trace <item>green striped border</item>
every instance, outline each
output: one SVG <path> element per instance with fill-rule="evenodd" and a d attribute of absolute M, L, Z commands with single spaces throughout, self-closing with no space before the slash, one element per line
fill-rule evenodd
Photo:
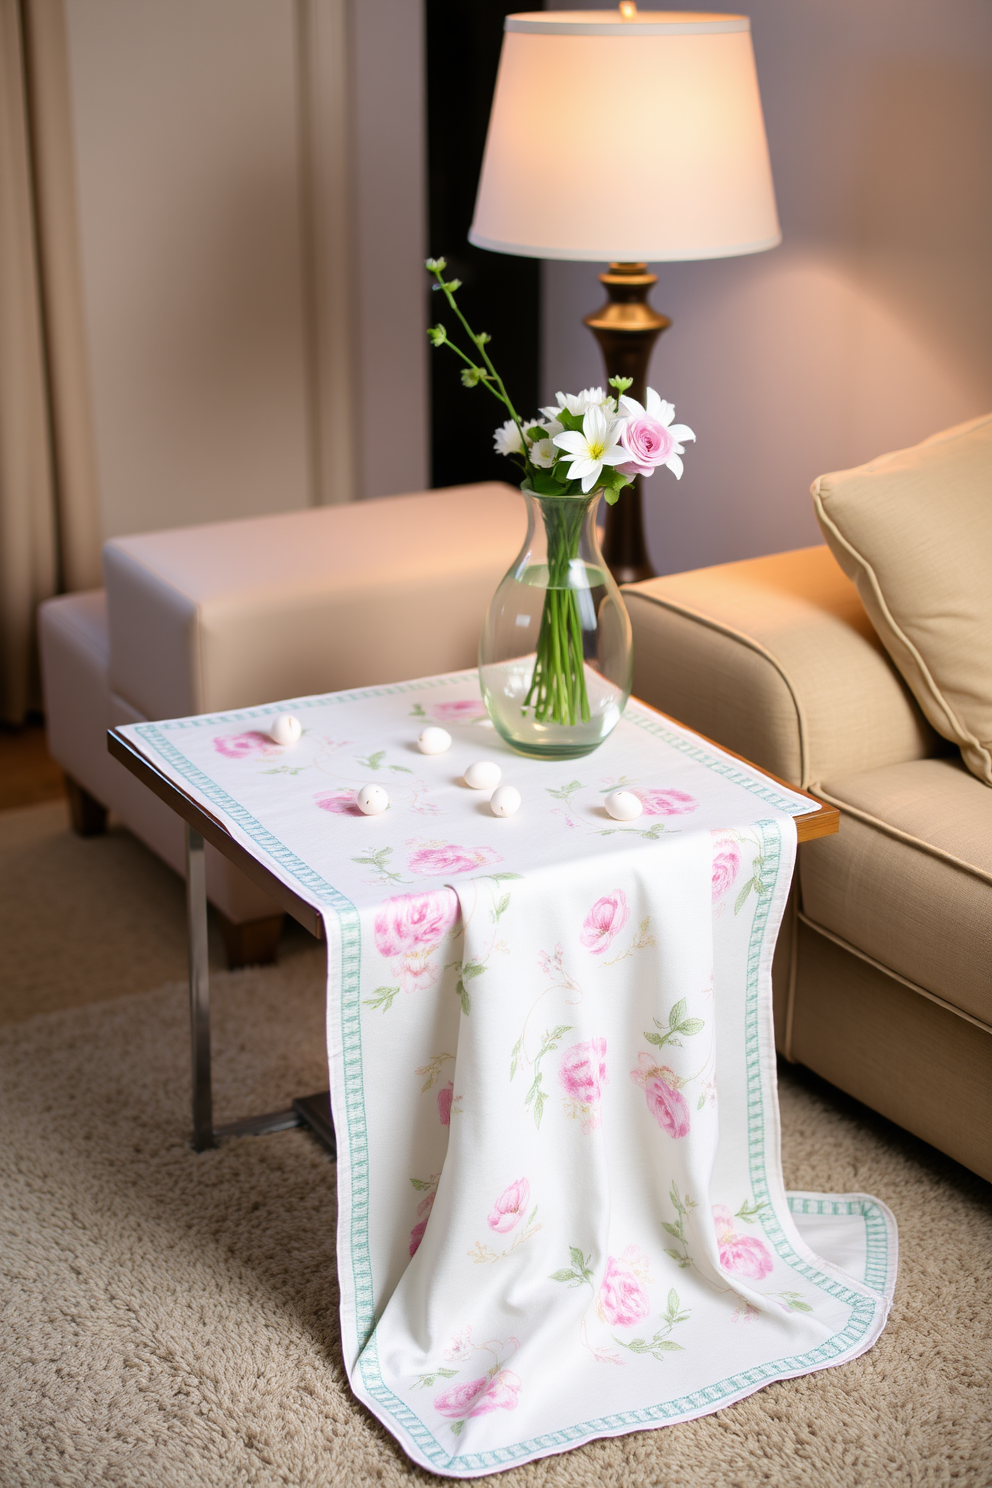
<path fill-rule="evenodd" d="M 885 1297 L 889 1279 L 888 1262 L 888 1232 L 885 1219 L 879 1204 L 870 1198 L 838 1199 L 791 1194 L 786 1197 L 791 1214 L 848 1216 L 860 1212 L 866 1227 L 866 1264 L 864 1284 Z"/>

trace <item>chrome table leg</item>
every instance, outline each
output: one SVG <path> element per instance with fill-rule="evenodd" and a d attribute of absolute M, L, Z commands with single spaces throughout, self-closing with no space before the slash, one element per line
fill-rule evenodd
<path fill-rule="evenodd" d="M 243 1135 L 262 1135 L 307 1125 L 334 1156 L 334 1134 L 330 1116 L 329 1098 L 326 1093 L 294 1102 L 293 1108 L 246 1118 L 217 1127 L 213 1127 L 208 936 L 204 840 L 201 834 L 186 823 L 187 908 L 192 1078 L 193 1149 L 199 1152 L 215 1147 L 220 1140 Z"/>

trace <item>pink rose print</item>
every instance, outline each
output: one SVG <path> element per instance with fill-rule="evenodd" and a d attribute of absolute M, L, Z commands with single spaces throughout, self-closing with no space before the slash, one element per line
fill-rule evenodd
<path fill-rule="evenodd" d="M 724 1270 L 741 1275 L 748 1279 L 756 1281 L 765 1277 L 773 1269 L 773 1260 L 765 1244 L 759 1239 L 738 1234 L 734 1227 L 734 1218 L 725 1206 L 713 1206 L 712 1211 L 718 1242 L 720 1263 Z"/>
<path fill-rule="evenodd" d="M 596 1300 L 596 1309 L 601 1320 L 611 1326 L 627 1328 L 644 1319 L 650 1311 L 650 1302 L 647 1292 L 631 1264 L 631 1259 L 638 1255 L 636 1248 L 632 1247 L 622 1258 L 608 1256 L 605 1273 Z"/>
<path fill-rule="evenodd" d="M 657 1066 L 652 1055 L 643 1051 L 638 1057 L 638 1068 L 630 1071 L 631 1080 L 644 1088 L 648 1108 L 662 1129 L 675 1139 L 686 1136 L 690 1129 L 690 1115 L 688 1105 L 679 1087 L 681 1082 L 668 1066 Z"/>
<path fill-rule="evenodd" d="M 504 861 L 493 849 L 486 847 L 464 847 L 439 841 L 429 841 L 416 848 L 407 860 L 410 871 L 423 876 L 436 877 L 467 872 Z"/>
<path fill-rule="evenodd" d="M 355 802 L 355 792 L 348 790 L 335 790 L 317 794 L 314 798 L 319 808 L 330 813 L 354 815 L 359 817 L 363 815 Z"/>
<path fill-rule="evenodd" d="M 606 1049 L 606 1038 L 596 1038 L 590 1041 L 575 1043 L 563 1053 L 558 1074 L 560 1084 L 566 1095 L 577 1109 L 568 1112 L 581 1118 L 581 1130 L 587 1134 L 599 1127 L 602 1120 L 601 1103 L 603 1088 L 607 1082 Z"/>
<path fill-rule="evenodd" d="M 440 724 L 453 723 L 471 723 L 486 717 L 487 711 L 484 702 L 479 698 L 447 701 L 435 703 L 429 707 L 428 712 L 433 721 Z"/>
<path fill-rule="evenodd" d="M 433 986 L 438 976 L 438 969 L 431 957 L 445 935 L 456 922 L 459 915 L 458 898 L 451 889 L 443 889 L 392 897 L 383 902 L 376 914 L 373 927 L 376 946 L 382 956 L 393 961 L 395 972 L 404 991 L 411 992 L 416 988 Z"/>
<path fill-rule="evenodd" d="M 236 735 L 216 736 L 213 740 L 214 748 L 225 757 L 231 759 L 241 759 L 262 756 L 276 747 L 268 735 L 257 731 L 248 731 Z"/>
<path fill-rule="evenodd" d="M 697 809 L 698 803 L 693 797 L 681 791 L 673 789 L 637 788 L 632 792 L 641 800 L 644 814 L 648 816 L 671 816 L 689 814 Z"/>
<path fill-rule="evenodd" d="M 438 1109 L 441 1125 L 450 1126 L 451 1111 L 453 1095 L 453 1083 L 449 1082 L 446 1086 L 438 1091 L 437 1098 Z"/>
<path fill-rule="evenodd" d="M 505 1234 L 511 1231 L 523 1216 L 527 1208 L 530 1195 L 529 1181 L 524 1177 L 510 1184 L 498 1198 L 487 1220 L 490 1229 L 499 1234 Z"/>
<path fill-rule="evenodd" d="M 409 1243 L 409 1254 L 411 1258 L 415 1255 L 422 1241 L 433 1205 L 436 1193 L 432 1191 L 421 1201 L 417 1208 L 418 1222 L 411 1231 Z"/>
<path fill-rule="evenodd" d="M 484 1415 L 499 1409 L 511 1410 L 517 1407 L 522 1382 L 513 1371 L 503 1369 L 493 1377 L 487 1376 L 455 1386 L 441 1392 L 435 1397 L 434 1406 L 439 1413 L 452 1419 L 464 1419 Z"/>
<path fill-rule="evenodd" d="M 580 937 L 580 943 L 596 955 L 604 953 L 629 919 L 629 910 L 624 892 L 618 888 L 613 893 L 598 899 L 586 917 Z"/>
<path fill-rule="evenodd" d="M 739 871 L 741 858 L 739 846 L 735 839 L 725 834 L 713 832 L 713 839 L 712 899 L 715 902 L 723 896 L 735 882 Z"/>
<path fill-rule="evenodd" d="M 374 932 L 377 949 L 387 959 L 408 954 L 426 947 L 434 949 L 457 920 L 459 913 L 458 898 L 452 890 L 446 888 L 396 896 L 383 901 L 375 917 Z"/>

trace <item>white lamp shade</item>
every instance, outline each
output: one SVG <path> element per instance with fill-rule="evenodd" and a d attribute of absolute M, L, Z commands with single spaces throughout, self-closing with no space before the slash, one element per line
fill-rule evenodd
<path fill-rule="evenodd" d="M 673 12 L 641 12 L 625 22 L 617 11 L 532 12 L 508 16 L 470 240 L 483 248 L 542 258 L 657 262 L 741 255 L 774 247 L 781 240 L 750 33 L 747 17 Z"/>

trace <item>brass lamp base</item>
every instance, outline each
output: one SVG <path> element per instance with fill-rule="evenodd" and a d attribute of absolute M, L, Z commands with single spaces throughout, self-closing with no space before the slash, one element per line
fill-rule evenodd
<path fill-rule="evenodd" d="M 584 318 L 584 323 L 593 331 L 602 352 L 608 377 L 619 376 L 632 378 L 630 395 L 644 404 L 648 366 L 656 339 L 672 322 L 649 306 L 647 296 L 657 280 L 644 263 L 611 263 L 607 272 L 598 276 L 607 290 L 607 302 L 598 312 Z M 602 552 L 617 583 L 631 583 L 655 576 L 647 551 L 643 526 L 641 478 L 636 476 L 633 486 L 623 491 L 617 504 L 608 508 Z"/>

